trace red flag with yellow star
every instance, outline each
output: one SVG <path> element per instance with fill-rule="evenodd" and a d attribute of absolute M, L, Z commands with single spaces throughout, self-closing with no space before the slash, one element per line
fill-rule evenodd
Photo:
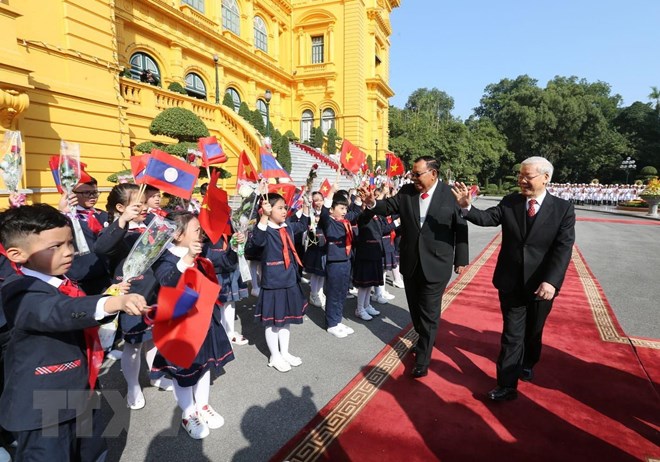
<path fill-rule="evenodd" d="M 319 192 L 324 196 L 322 197 L 326 198 L 330 195 L 332 190 L 332 186 L 328 179 L 326 178 L 322 183 L 319 189 Z"/>
<path fill-rule="evenodd" d="M 238 182 L 248 182 L 255 183 L 259 181 L 258 175 L 256 169 L 252 164 L 248 156 L 243 150 L 239 158 L 237 172 L 237 178 Z"/>
<path fill-rule="evenodd" d="M 223 234 L 230 232 L 228 222 L 231 211 L 228 201 L 227 192 L 218 187 L 217 183 L 220 173 L 219 169 L 214 169 L 209 180 L 208 188 L 203 200 L 198 218 L 202 228 L 210 239 L 213 244 L 217 243 Z"/>
<path fill-rule="evenodd" d="M 395 155 L 394 153 L 390 152 L 386 152 L 386 159 L 387 171 L 386 173 L 388 177 L 392 177 L 404 175 L 405 169 L 402 160 Z"/>
<path fill-rule="evenodd" d="M 340 160 L 341 164 L 345 169 L 354 174 L 357 173 L 365 162 L 366 156 L 364 152 L 363 152 L 346 139 L 344 139 L 342 144 Z"/>
<path fill-rule="evenodd" d="M 268 184 L 268 193 L 275 193 L 281 195 L 284 199 L 287 206 L 291 206 L 294 197 L 297 189 L 296 185 L 292 183 L 278 183 L 274 184 Z"/>

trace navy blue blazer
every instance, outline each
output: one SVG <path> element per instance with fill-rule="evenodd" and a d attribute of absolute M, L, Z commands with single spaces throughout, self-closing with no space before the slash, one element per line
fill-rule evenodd
<path fill-rule="evenodd" d="M 76 281 L 85 292 L 89 294 L 97 294 L 102 292 L 110 283 L 112 272 L 107 258 L 95 251 L 96 242 L 98 238 L 98 234 L 93 232 L 89 227 L 84 215 L 79 214 L 79 222 L 89 248 L 90 248 L 90 253 L 80 256 L 75 256 L 73 263 L 66 275 L 69 279 Z M 94 215 L 101 225 L 107 222 L 108 218 L 107 213 L 96 209 Z"/>
<path fill-rule="evenodd" d="M 275 289 L 292 287 L 298 283 L 300 278 L 298 269 L 298 265 L 293 254 L 295 248 L 289 248 L 289 254 L 290 264 L 288 268 L 285 268 L 283 253 L 283 244 L 278 230 L 269 226 L 265 231 L 255 226 L 250 237 L 251 246 L 262 249 L 261 264 L 261 277 L 260 286 L 266 289 Z M 285 228 L 293 241 L 296 235 L 306 232 L 309 225 L 309 217 L 303 216 L 298 222 L 288 222 Z"/>
<path fill-rule="evenodd" d="M 75 392 L 89 390 L 88 377 L 88 367 L 84 329 L 97 326 L 101 323 L 93 318 L 100 295 L 75 298 L 60 293 L 58 289 L 37 278 L 20 275 L 11 275 L 2 286 L 2 301 L 8 323 L 13 332 L 5 354 L 5 387 L 0 400 L 0 426 L 11 431 L 23 431 L 39 429 L 73 419 L 84 411 L 89 392 Z M 59 405 L 61 400 L 61 410 L 57 413 L 43 413 L 42 409 L 49 409 L 53 405 Z"/>
<path fill-rule="evenodd" d="M 383 230 L 382 223 L 379 216 L 374 216 L 370 218 L 368 215 L 362 215 L 358 218 L 359 234 L 354 240 L 355 254 L 356 260 L 381 260 L 384 254 L 383 241 Z"/>
<path fill-rule="evenodd" d="M 337 262 L 349 260 L 352 255 L 346 253 L 346 230 L 343 223 L 334 219 L 330 216 L 328 207 L 322 207 L 318 225 L 324 233 L 326 240 L 326 253 L 328 262 Z"/>

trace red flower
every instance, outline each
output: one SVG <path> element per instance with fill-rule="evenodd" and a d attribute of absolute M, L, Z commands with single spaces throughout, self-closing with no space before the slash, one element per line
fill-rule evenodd
<path fill-rule="evenodd" d="M 196 154 L 191 152 L 192 153 L 188 153 L 187 158 L 189 163 L 191 163 L 195 162 L 196 156 Z"/>
<path fill-rule="evenodd" d="M 316 163 L 312 165 L 312 169 L 315 170 L 317 170 L 319 167 L 320 166 Z"/>

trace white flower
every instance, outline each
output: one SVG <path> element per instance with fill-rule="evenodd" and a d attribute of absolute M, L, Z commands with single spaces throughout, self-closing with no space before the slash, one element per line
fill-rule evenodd
<path fill-rule="evenodd" d="M 252 187 L 250 185 L 244 184 L 239 189 L 239 194 L 242 198 L 246 198 L 250 197 L 253 193 L 254 191 Z"/>
<path fill-rule="evenodd" d="M 6 170 L 9 166 L 8 162 L 7 161 L 3 161 L 0 163 L 0 167 L 2 170 Z"/>

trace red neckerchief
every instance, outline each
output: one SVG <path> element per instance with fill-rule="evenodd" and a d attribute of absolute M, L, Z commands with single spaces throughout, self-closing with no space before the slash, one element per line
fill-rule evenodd
<path fill-rule="evenodd" d="M 104 354 L 98 334 L 99 330 L 99 326 L 84 328 L 84 335 L 86 343 L 88 366 L 88 380 L 91 390 L 94 390 L 99 373 L 103 360 Z M 61 293 L 73 297 L 83 297 L 87 295 L 72 281 L 65 278 L 58 289 Z"/>
<path fill-rule="evenodd" d="M 352 227 L 349 221 L 345 219 L 340 220 L 340 221 L 343 225 L 345 229 L 346 235 L 346 244 L 345 249 L 347 257 L 350 254 L 352 247 L 353 234 Z"/>
<path fill-rule="evenodd" d="M 293 242 L 290 235 L 285 227 L 279 227 L 279 234 L 282 241 L 283 247 L 283 255 L 285 267 L 287 270 L 290 264 L 290 255 L 289 250 L 292 253 L 297 263 L 301 268 L 302 264 L 298 256 Z"/>
<path fill-rule="evenodd" d="M 395 230 L 391 230 L 389 234 L 390 236 L 390 241 L 393 246 L 395 241 L 396 236 L 396 232 Z M 391 216 L 387 216 L 386 219 L 389 225 L 390 224 L 393 222 Z"/>

